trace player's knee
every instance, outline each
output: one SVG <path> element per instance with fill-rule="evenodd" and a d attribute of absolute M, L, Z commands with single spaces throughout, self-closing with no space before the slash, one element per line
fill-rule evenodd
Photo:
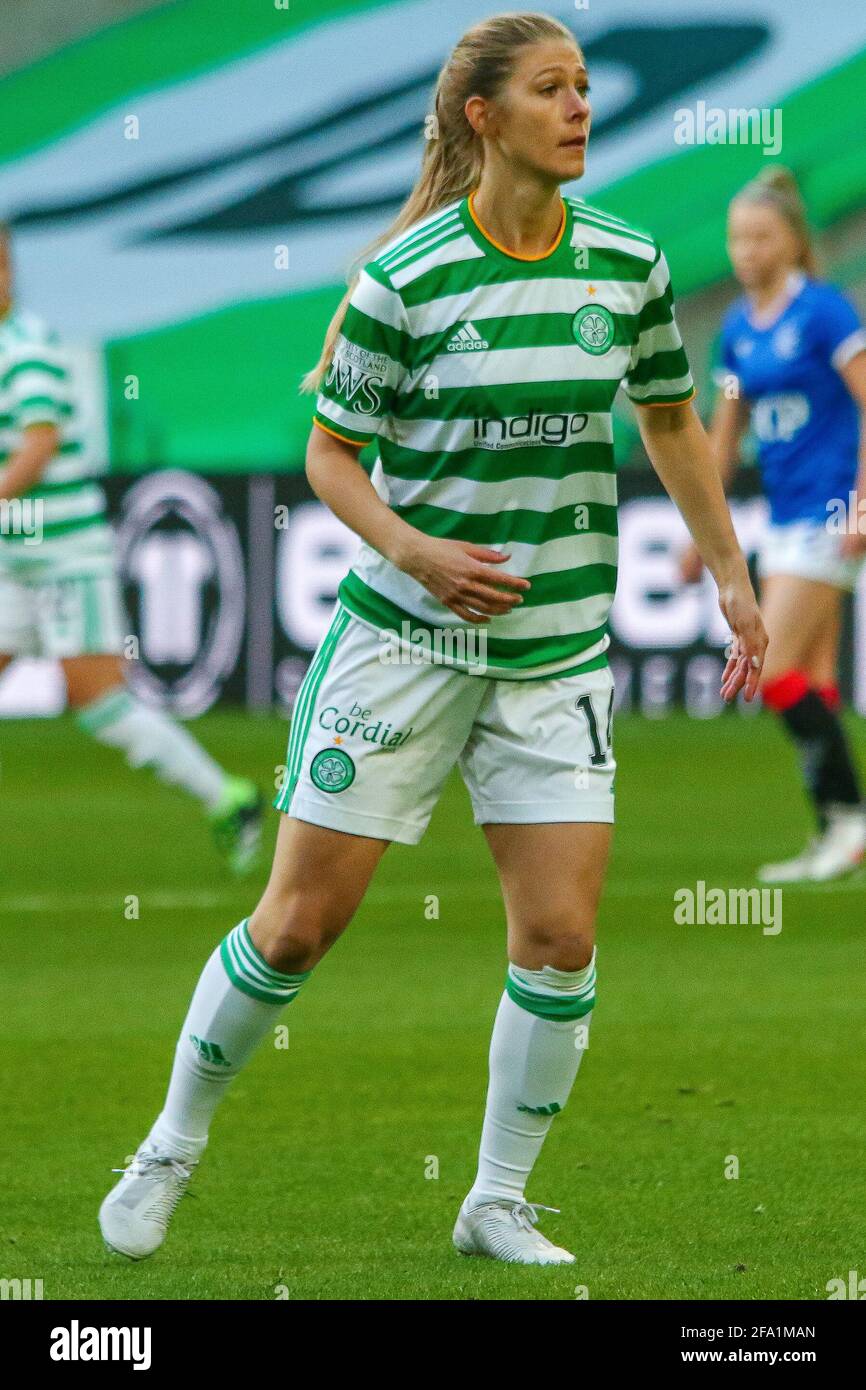
<path fill-rule="evenodd" d="M 257 948 L 271 967 L 283 973 L 297 973 L 313 968 L 342 932 L 345 924 L 325 893 L 309 889 L 299 889 L 285 892 L 267 892 L 250 919 L 250 931 Z"/>
<path fill-rule="evenodd" d="M 591 959 L 594 940 L 594 923 L 587 913 L 585 920 L 575 916 L 574 911 L 554 916 L 542 916 L 521 926 L 520 936 L 524 949 L 528 949 L 545 964 L 559 970 L 576 971 L 585 967 Z"/>

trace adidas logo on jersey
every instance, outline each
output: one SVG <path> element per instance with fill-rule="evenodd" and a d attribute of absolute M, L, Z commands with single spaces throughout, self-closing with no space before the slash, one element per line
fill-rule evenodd
<path fill-rule="evenodd" d="M 447 345 L 447 352 L 460 352 L 485 350 L 489 348 L 489 342 L 482 338 L 471 322 L 467 322 L 452 336 Z"/>

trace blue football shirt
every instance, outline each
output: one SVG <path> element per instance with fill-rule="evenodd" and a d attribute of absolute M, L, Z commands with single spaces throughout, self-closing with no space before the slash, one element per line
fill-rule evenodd
<path fill-rule="evenodd" d="M 791 276 L 788 304 L 770 325 L 756 326 L 745 295 L 730 307 L 722 323 L 720 358 L 724 368 L 715 375 L 719 381 L 727 371 L 738 378 L 742 395 L 749 404 L 759 463 L 774 525 L 803 520 L 826 521 L 828 500 L 838 497 L 846 502 L 858 474 L 859 411 L 839 372 L 866 344 L 866 337 L 856 309 L 838 289 L 798 274 Z"/>

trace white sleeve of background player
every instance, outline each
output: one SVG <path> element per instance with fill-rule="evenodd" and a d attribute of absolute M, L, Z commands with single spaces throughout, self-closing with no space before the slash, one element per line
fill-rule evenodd
<path fill-rule="evenodd" d="M 820 330 L 831 364 L 838 373 L 860 352 L 866 349 L 866 335 L 857 310 L 848 297 L 835 286 L 822 286 Z"/>
<path fill-rule="evenodd" d="M 353 292 L 335 348 L 332 361 L 324 379 L 316 404 L 315 420 L 326 429 L 352 443 L 364 445 L 381 433 L 391 415 L 393 400 L 405 375 L 404 363 L 409 336 L 406 311 L 399 293 L 364 269 Z"/>
<path fill-rule="evenodd" d="M 840 371 L 859 353 L 866 350 L 866 331 L 861 327 L 855 330 L 838 344 L 831 356 L 831 362 L 836 371 Z"/>

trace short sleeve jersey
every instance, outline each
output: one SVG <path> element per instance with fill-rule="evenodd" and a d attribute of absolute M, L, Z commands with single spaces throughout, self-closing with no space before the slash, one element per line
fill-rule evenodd
<path fill-rule="evenodd" d="M 15 309 L 0 320 L 0 468 L 21 445 L 27 427 L 48 422 L 58 428 L 61 443 L 36 484 L 24 497 L 40 504 L 42 543 L 34 547 L 11 526 L 0 528 L 0 544 L 5 562 L 47 563 L 57 557 L 57 541 L 65 544 L 86 533 L 91 546 L 108 532 L 105 494 L 93 476 L 95 471 L 82 434 L 80 406 L 72 361 L 55 334 L 35 314 Z"/>
<path fill-rule="evenodd" d="M 668 265 L 654 238 L 577 199 L 565 198 L 559 235 L 548 253 L 528 260 L 508 252 L 485 233 L 475 216 L 470 195 L 420 222 L 390 243 L 360 273 L 314 413 L 317 425 L 352 443 L 379 445 L 372 481 L 397 514 L 425 533 L 507 550 L 506 571 L 528 578 L 532 585 L 510 614 L 493 617 L 486 628 L 488 674 L 510 679 L 560 674 L 594 661 L 603 664 L 617 572 L 617 495 L 611 411 L 619 386 L 639 405 L 686 403 L 695 392 L 676 321 Z M 416 581 L 366 545 L 339 590 L 344 605 L 368 625 L 401 633 L 464 626 Z"/>
<path fill-rule="evenodd" d="M 721 327 L 719 385 L 727 375 L 736 379 L 744 399 L 748 402 L 760 469 L 774 525 L 803 520 L 826 521 L 828 501 L 840 498 L 846 503 L 857 476 L 859 412 L 839 372 L 853 356 L 866 348 L 866 336 L 855 308 L 837 288 L 796 273 L 789 283 L 790 296 L 784 309 L 771 324 L 757 327 L 745 296 L 730 307 Z"/>

